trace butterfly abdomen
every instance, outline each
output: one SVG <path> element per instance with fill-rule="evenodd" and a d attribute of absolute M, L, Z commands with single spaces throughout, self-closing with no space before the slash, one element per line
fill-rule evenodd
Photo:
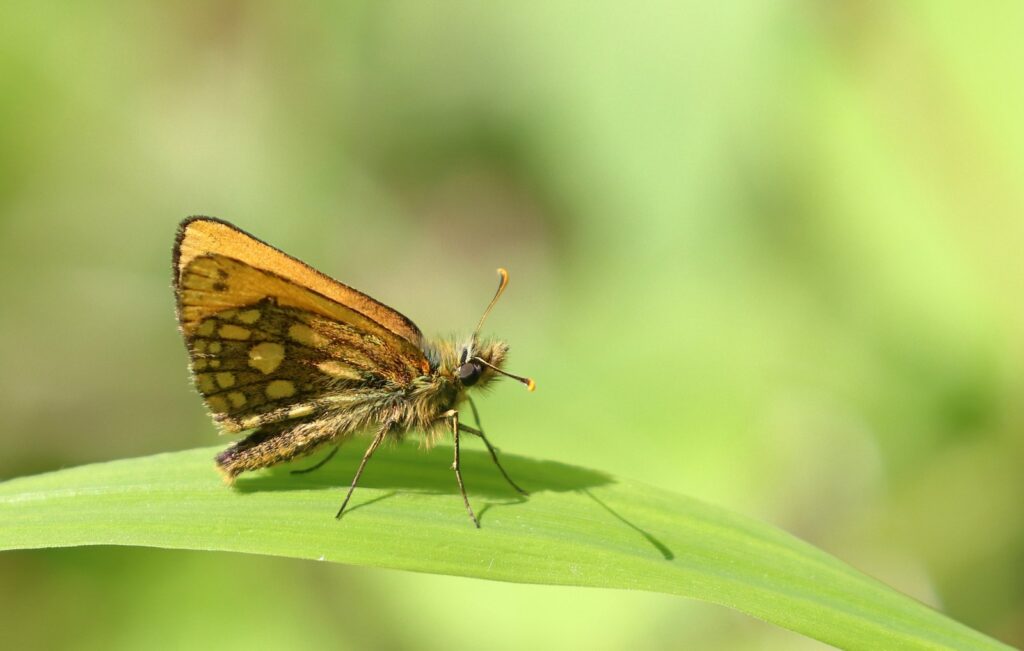
<path fill-rule="evenodd" d="M 330 396 L 325 396 L 320 410 L 305 417 L 268 422 L 244 439 L 231 446 L 216 458 L 217 466 L 229 481 L 243 472 L 267 467 L 309 454 L 324 444 L 340 443 L 362 432 L 371 433 L 387 423 L 389 428 L 388 437 L 400 441 L 408 432 L 423 433 L 425 445 L 430 448 L 447 430 L 441 415 L 454 406 L 460 394 L 451 381 L 436 375 L 419 377 L 407 387 L 397 387 L 389 391 L 382 390 L 365 396 L 357 402 L 346 402 L 343 407 L 330 408 Z"/>

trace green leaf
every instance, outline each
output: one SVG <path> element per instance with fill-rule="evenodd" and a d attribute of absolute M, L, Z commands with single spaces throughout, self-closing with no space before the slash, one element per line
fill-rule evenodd
<path fill-rule="evenodd" d="M 380 450 L 370 463 L 341 522 L 333 518 L 363 450 L 348 445 L 322 470 L 295 476 L 285 466 L 241 477 L 234 488 L 224 487 L 212 464 L 217 447 L 90 465 L 0 483 L 0 550 L 104 544 L 255 553 L 517 582 L 620 588 L 663 592 L 721 604 L 840 647 L 852 649 L 986 649 L 1009 648 L 860 573 L 831 556 L 778 529 L 672 493 L 573 466 L 506 455 L 502 458 L 511 476 L 532 493 L 524 499 L 509 488 L 484 452 L 463 450 L 463 475 L 483 529 L 471 527 L 450 469 L 450 449 L 438 448 L 427 454 L 408 444 Z"/>

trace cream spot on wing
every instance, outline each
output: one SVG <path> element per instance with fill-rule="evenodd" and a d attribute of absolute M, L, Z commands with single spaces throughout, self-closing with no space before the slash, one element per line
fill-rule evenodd
<path fill-rule="evenodd" d="M 242 392 L 238 391 L 234 391 L 227 394 L 227 397 L 231 404 L 233 408 L 237 409 L 242 407 L 246 402 L 246 397 Z"/>
<path fill-rule="evenodd" d="M 224 412 L 228 411 L 228 406 L 226 401 L 221 395 L 214 395 L 216 396 L 211 396 L 206 399 L 208 405 L 213 412 Z"/>
<path fill-rule="evenodd" d="M 212 376 L 208 374 L 200 374 L 196 376 L 196 383 L 200 391 L 204 394 L 212 393 L 216 391 L 216 387 Z"/>
<path fill-rule="evenodd" d="M 215 376 L 217 384 L 224 389 L 229 388 L 235 384 L 235 377 L 233 373 L 229 372 L 218 372 Z"/>
<path fill-rule="evenodd" d="M 285 356 L 285 349 L 283 345 L 273 342 L 263 342 L 253 346 L 249 351 L 249 366 L 257 369 L 265 374 L 269 374 L 278 368 Z"/>
<path fill-rule="evenodd" d="M 362 377 L 355 369 L 337 360 L 328 360 L 320 362 L 316 366 L 321 372 L 334 378 L 345 379 L 360 380 Z"/>
<path fill-rule="evenodd" d="M 221 365 L 221 360 L 219 359 L 211 359 L 209 362 L 209 366 L 214 369 L 219 368 Z"/>
<path fill-rule="evenodd" d="M 206 369 L 208 361 L 207 359 L 194 359 L 192 365 L 194 371 L 201 371 Z"/>
<path fill-rule="evenodd" d="M 251 309 L 239 313 L 237 316 L 237 320 L 245 324 L 251 325 L 260 319 L 261 315 L 260 310 L 256 309 Z"/>
<path fill-rule="evenodd" d="M 290 397 L 294 395 L 296 391 L 295 386 L 291 381 L 283 380 L 274 380 L 267 384 L 265 391 L 268 398 L 273 400 Z"/>
<path fill-rule="evenodd" d="M 215 322 L 211 319 L 207 319 L 198 326 L 196 330 L 196 334 L 203 337 L 208 337 L 212 335 L 214 331 L 215 327 Z"/>
<path fill-rule="evenodd" d="M 313 405 L 305 404 L 292 408 L 288 413 L 288 418 L 297 418 L 305 416 L 313 413 L 314 409 Z"/>
<path fill-rule="evenodd" d="M 222 351 L 222 346 L 221 342 L 217 341 L 210 342 L 208 347 L 208 351 L 213 354 L 218 354 Z"/>
<path fill-rule="evenodd" d="M 241 429 L 250 429 L 256 427 L 260 424 L 261 416 L 257 415 L 258 416 L 253 416 L 243 419 L 240 423 Z"/>
<path fill-rule="evenodd" d="M 201 339 L 193 341 L 193 351 L 196 353 L 202 353 L 206 352 L 208 341 Z"/>
<path fill-rule="evenodd" d="M 224 310 L 215 314 L 215 317 L 222 320 L 234 320 L 237 314 L 237 310 L 233 309 Z"/>
<path fill-rule="evenodd" d="M 305 324 L 294 324 L 289 327 L 288 334 L 290 338 L 299 343 L 306 346 L 316 348 L 324 348 L 328 342 L 327 338 L 313 330 Z"/>
<path fill-rule="evenodd" d="M 229 324 L 220 326 L 218 333 L 223 339 L 247 340 L 251 335 L 251 331 L 243 327 L 231 324 Z"/>

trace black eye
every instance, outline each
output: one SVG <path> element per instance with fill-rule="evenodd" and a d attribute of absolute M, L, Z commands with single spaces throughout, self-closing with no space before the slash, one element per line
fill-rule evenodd
<path fill-rule="evenodd" d="M 465 386 L 471 386 L 476 383 L 482 371 L 482 366 L 473 362 L 467 362 L 460 366 L 457 373 L 461 383 Z"/>

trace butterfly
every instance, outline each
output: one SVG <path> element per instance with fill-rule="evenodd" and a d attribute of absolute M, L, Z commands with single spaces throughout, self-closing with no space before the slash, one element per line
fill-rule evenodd
<path fill-rule="evenodd" d="M 341 444 L 363 432 L 372 436 L 336 517 L 341 518 L 368 461 L 384 440 L 400 440 L 413 431 L 423 432 L 428 447 L 450 432 L 454 443 L 454 473 L 468 514 L 476 528 L 480 526 L 466 493 L 460 466 L 460 438 L 463 433 L 481 438 L 502 475 L 516 491 L 526 494 L 508 475 L 482 429 L 461 423 L 459 407 L 466 400 L 477 415 L 468 390 L 485 387 L 504 375 L 535 389 L 534 380 L 502 370 L 508 350 L 506 342 L 480 339 L 483 322 L 508 284 L 508 272 L 499 268 L 500 285 L 470 337 L 462 341 L 445 340 L 427 341 L 414 323 L 395 310 L 331 278 L 227 222 L 209 217 L 191 217 L 180 223 L 173 252 L 173 269 L 178 323 L 189 354 L 193 381 L 218 427 L 229 433 L 255 430 L 216 456 L 216 465 L 230 484 L 242 472 L 257 470 L 309 454 L 327 445 L 336 445 L 329 455 L 312 467 L 293 472 L 312 472 L 332 458 Z"/>

